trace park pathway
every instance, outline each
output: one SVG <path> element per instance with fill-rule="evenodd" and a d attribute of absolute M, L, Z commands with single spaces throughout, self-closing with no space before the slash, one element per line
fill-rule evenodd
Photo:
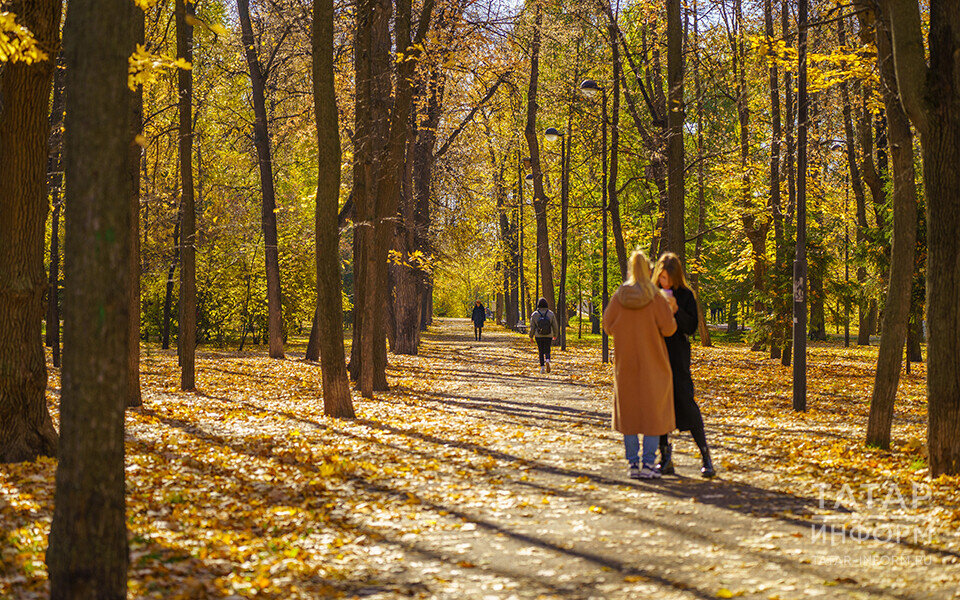
<path fill-rule="evenodd" d="M 538 375 L 535 348 L 525 337 L 489 326 L 482 342 L 474 342 L 469 320 L 439 320 L 426 336 L 420 357 L 394 359 L 390 375 L 397 375 L 399 391 L 423 405 L 474 419 L 503 433 L 492 440 L 467 429 L 448 439 L 421 435 L 444 460 L 460 461 L 463 468 L 417 491 L 426 509 L 463 524 L 456 528 L 425 529 L 415 536 L 405 535 L 386 554 L 393 554 L 393 566 L 381 575 L 389 580 L 360 592 L 377 597 L 393 597 L 398 592 L 436 598 L 758 598 L 769 599 L 840 598 L 887 599 L 960 598 L 960 570 L 955 553 L 926 547 L 922 536 L 891 543 L 839 532 L 847 519 L 843 508 L 832 512 L 833 500 L 785 494 L 725 478 L 722 467 L 718 478 L 708 482 L 699 477 L 699 459 L 686 434 L 677 447 L 677 476 L 645 483 L 627 479 L 620 437 L 609 429 L 610 382 L 585 378 L 576 362 L 596 358 L 585 351 L 555 352 L 553 374 Z M 749 438 L 730 431 L 717 431 L 707 423 L 718 465 L 726 453 L 749 450 Z M 452 482 L 470 499 L 447 503 L 427 499 L 448 497 Z M 836 534 L 817 533 L 823 522 L 836 524 Z M 430 389 L 417 385 L 429 377 Z"/>

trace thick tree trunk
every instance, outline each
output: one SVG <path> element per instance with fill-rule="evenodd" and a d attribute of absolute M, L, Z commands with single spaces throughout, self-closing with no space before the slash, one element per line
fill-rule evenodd
<path fill-rule="evenodd" d="M 685 119 L 685 112 L 683 100 L 683 29 L 680 0 L 667 0 L 667 51 L 668 109 L 667 113 L 668 133 L 668 209 L 666 215 L 666 240 L 665 249 L 674 252 L 685 264 L 684 199 L 684 167 L 683 126 Z"/>
<path fill-rule="evenodd" d="M 65 289 L 64 350 L 61 408 L 61 450 L 56 475 L 55 505 L 47 553 L 51 599 L 124 600 L 127 596 L 128 549 L 125 511 L 124 410 L 133 385 L 128 368 L 131 310 L 131 257 L 134 247 L 130 190 L 132 111 L 117 108 L 131 106 L 131 92 L 127 86 L 128 60 L 137 40 L 135 20 L 144 16 L 130 0 L 72 0 L 65 28 L 65 55 L 68 71 L 65 145 L 66 205 L 65 278 L 72 283 Z"/>
<path fill-rule="evenodd" d="M 314 0 L 312 33 L 313 79 L 316 121 L 317 125 L 319 174 L 316 207 L 317 316 L 322 378 L 322 387 L 325 415 L 343 418 L 354 418 L 354 412 L 345 361 L 339 251 L 339 233 L 337 213 L 339 204 L 341 172 L 341 155 L 334 75 L 333 39 L 334 21 L 333 0 Z"/>
<path fill-rule="evenodd" d="M 51 80 L 59 47 L 60 2 L 56 0 L 21 0 L 4 4 L 4 9 L 16 13 L 18 22 L 32 32 L 48 58 L 31 64 L 20 62 L 5 63 L 0 74 L 0 463 L 33 460 L 39 455 L 55 456 L 57 452 L 57 434 L 53 427 L 45 396 L 47 377 L 41 326 L 44 314 L 43 295 L 48 286 L 44 270 L 44 234 L 48 205 L 46 180 L 49 124 L 48 120 Z"/>
<path fill-rule="evenodd" d="M 866 438 L 866 444 L 889 449 L 894 406 L 910 312 L 916 238 L 917 210 L 917 197 L 914 170 L 913 138 L 908 119 L 901 106 L 893 61 L 889 22 L 889 17 L 881 10 L 873 23 L 876 33 L 877 60 L 882 79 L 881 86 L 885 105 L 893 166 L 893 239 L 891 257 L 891 267 L 884 313 L 884 321 Z M 861 26 L 868 26 L 872 24 L 861 18 Z"/>
<path fill-rule="evenodd" d="M 265 269 L 267 285 L 269 352 L 271 358 L 284 358 L 280 274 L 276 209 L 276 201 L 264 89 L 267 75 L 260 64 L 249 11 L 249 0 L 237 0 L 238 14 L 241 25 L 243 46 L 252 88 L 252 101 L 254 112 L 254 144 L 257 152 L 262 195 L 261 212 L 261 225 L 264 242 Z M 339 202 L 334 206 L 339 207 Z"/>
<path fill-rule="evenodd" d="M 196 284 L 196 223 L 192 160 L 192 143 L 193 139 L 192 108 L 193 89 L 192 70 L 178 69 L 179 111 L 179 160 L 181 179 L 181 193 L 180 278 L 178 344 L 181 372 L 181 390 L 195 390 L 195 369 L 197 305 Z M 186 0 L 176 0 L 175 10 L 176 20 L 177 56 L 192 63 L 193 27 L 187 23 L 188 12 L 193 20 L 193 4 L 186 5 Z"/>

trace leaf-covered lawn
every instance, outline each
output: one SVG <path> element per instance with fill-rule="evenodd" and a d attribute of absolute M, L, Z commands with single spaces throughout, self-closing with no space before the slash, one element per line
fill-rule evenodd
<path fill-rule="evenodd" d="M 694 349 L 694 376 L 721 478 L 708 483 L 698 478 L 698 457 L 688 435 L 676 436 L 680 477 L 647 484 L 627 480 L 620 439 L 609 429 L 610 367 L 599 365 L 599 349 L 586 343 L 555 354 L 553 375 L 537 375 L 534 347 L 525 338 L 489 327 L 485 342 L 475 343 L 465 321 L 440 321 L 427 337 L 420 357 L 391 356 L 390 391 L 369 402 L 356 397 L 357 421 L 335 421 L 322 416 L 318 365 L 294 359 L 275 361 L 260 353 L 205 352 L 198 359 L 198 394 L 180 393 L 176 354 L 145 348 L 142 362 L 143 408 L 127 412 L 127 483 L 131 560 L 129 592 L 131 598 L 194 598 L 441 597 L 445 598 L 628 597 L 886 597 L 908 590 L 920 597 L 950 598 L 958 588 L 960 496 L 957 478 L 929 479 L 923 453 L 926 418 L 922 367 L 902 380 L 892 451 L 866 450 L 862 445 L 877 350 L 818 345 L 810 350 L 809 412 L 798 415 L 791 410 L 790 369 L 737 345 Z M 3 539 L 0 598 L 38 598 L 46 592 L 44 553 L 52 508 L 55 461 L 0 466 L 0 535 Z M 843 534 L 816 538 L 812 528 L 825 524 L 843 527 Z M 56 419 L 58 373 L 51 369 L 50 403 Z M 885 532 L 906 533 L 899 541 Z"/>

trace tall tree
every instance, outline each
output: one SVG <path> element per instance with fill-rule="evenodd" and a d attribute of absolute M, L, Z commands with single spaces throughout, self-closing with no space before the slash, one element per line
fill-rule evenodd
<path fill-rule="evenodd" d="M 960 236 L 960 171 L 956 167 L 960 159 L 960 5 L 949 0 L 931 0 L 929 4 L 928 63 L 925 57 L 919 2 L 915 0 L 881 0 L 881 4 L 889 14 L 898 87 L 904 109 L 920 135 L 922 148 L 928 248 L 928 272 L 934 275 L 927 277 L 928 322 L 936 325 L 929 328 L 927 384 L 929 409 L 928 440 L 931 472 L 934 476 L 960 473 L 960 366 L 955 358 L 960 355 Z"/>
<path fill-rule="evenodd" d="M 48 148 L 48 110 L 52 77 L 60 42 L 59 35 L 61 4 L 60 0 L 18 0 L 4 3 L 4 9 L 16 13 L 18 22 L 33 34 L 46 58 L 35 62 L 16 61 L 3 64 L 0 74 L 0 324 L 0 413 L 0 462 L 14 462 L 34 459 L 39 455 L 55 456 L 57 450 L 57 438 L 46 403 L 46 368 L 41 330 L 44 309 L 43 295 L 48 286 L 44 270 L 44 232 L 48 206 L 46 179 Z"/>
<path fill-rule="evenodd" d="M 337 214 L 340 194 L 341 168 L 341 149 L 334 74 L 334 0 L 314 0 L 312 35 L 314 104 L 316 115 L 319 171 L 316 207 L 317 321 L 319 336 L 324 411 L 327 416 L 353 418 L 354 412 L 345 361 L 339 251 L 339 231 Z"/>
<path fill-rule="evenodd" d="M 196 221 L 192 156 L 193 138 L 192 106 L 193 92 L 192 69 L 178 69 L 179 161 L 181 183 L 180 276 L 178 347 L 181 371 L 181 390 L 195 390 L 195 367 L 197 304 L 196 283 Z M 176 0 L 175 11 L 177 56 L 192 64 L 193 39 L 194 5 L 190 0 Z"/>
<path fill-rule="evenodd" d="M 530 54 L 530 76 L 527 97 L 526 121 L 524 133 L 528 148 L 533 176 L 533 202 L 536 224 L 536 245 L 539 267 L 538 272 L 542 277 L 541 293 L 551 307 L 555 309 L 555 301 L 553 267 L 549 244 L 549 234 L 547 220 L 547 198 L 544 191 L 537 126 L 539 71 L 541 44 L 541 32 L 543 16 L 543 9 L 539 0 L 533 0 L 535 12 Z"/>
<path fill-rule="evenodd" d="M 265 66 L 261 64 L 250 15 L 249 0 L 237 0 L 238 12 L 242 33 L 241 37 L 250 78 L 254 113 L 254 143 L 257 153 L 262 196 L 261 209 L 261 227 L 264 243 L 265 267 L 267 286 L 269 357 L 284 358 L 279 255 L 273 167 L 265 97 L 265 85 L 277 53 L 275 48 Z M 285 32 L 277 43 L 277 48 L 284 42 Z"/>
<path fill-rule="evenodd" d="M 891 267 L 884 312 L 883 327 L 867 432 L 867 443 L 885 448 L 889 447 L 895 396 L 898 387 L 902 356 L 907 332 L 910 309 L 916 239 L 917 211 L 917 196 L 914 168 L 913 138 L 908 118 L 901 105 L 893 61 L 889 17 L 882 8 L 875 14 L 870 10 L 871 6 L 861 0 L 861 25 L 874 28 L 881 83 L 893 169 L 893 238 L 891 256 Z"/>
<path fill-rule="evenodd" d="M 682 262 L 685 262 L 684 201 L 684 169 L 683 126 L 685 119 L 683 73 L 683 23 L 681 17 L 681 0 L 667 0 L 667 51 L 668 111 L 667 115 L 668 129 L 668 207 L 666 221 L 665 249 L 676 253 Z"/>
<path fill-rule="evenodd" d="M 782 131 L 778 66 L 776 60 L 771 60 L 768 69 L 769 90 L 771 111 L 771 141 L 769 171 L 770 185 L 770 201 L 773 217 L 775 247 L 774 290 L 773 295 L 775 320 L 771 337 L 770 350 L 771 358 L 781 358 L 788 327 L 785 317 L 788 311 L 786 297 L 777 291 L 782 287 L 778 282 L 788 280 L 781 191 L 781 164 L 780 160 L 782 137 Z M 774 43 L 774 29 L 772 4 L 771 0 L 764 0 L 764 31 L 767 44 Z"/>
<path fill-rule="evenodd" d="M 131 149 L 132 111 L 116 109 L 131 106 L 131 93 L 127 86 L 129 58 L 137 40 L 135 19 L 144 17 L 130 0 L 72 0 L 65 28 L 65 57 L 68 71 L 65 145 L 66 209 L 65 274 L 70 284 L 65 289 L 64 358 L 60 412 L 62 438 L 56 480 L 54 512 L 50 531 L 47 558 L 51 599 L 126 599 L 126 576 L 129 563 L 125 511 L 124 412 L 132 383 L 128 369 L 130 305 L 132 238 L 129 178 Z"/>
<path fill-rule="evenodd" d="M 141 86 L 130 95 L 130 128 L 128 136 L 136 142 L 130 144 L 127 159 L 127 175 L 129 187 L 129 216 L 131 248 L 128 266 L 130 281 L 128 288 L 128 298 L 130 317 L 127 331 L 128 343 L 127 369 L 129 381 L 127 403 L 127 407 L 137 407 L 142 405 L 142 399 L 140 383 L 140 283 L 141 269 L 139 235 L 141 178 L 140 178 L 143 149 L 141 145 L 143 122 L 143 91 Z M 145 17 L 142 11 L 135 11 L 133 25 L 136 44 L 143 44 L 145 35 Z"/>
<path fill-rule="evenodd" d="M 610 214 L 611 226 L 622 281 L 627 279 L 627 253 L 622 230 L 618 189 L 620 142 L 619 135 L 621 84 L 623 77 L 619 42 L 616 34 L 619 29 L 615 17 L 609 21 L 608 33 L 611 49 L 613 72 L 612 84 L 613 89 L 610 118 L 610 139 L 609 172 L 607 183 L 608 188 L 607 195 L 608 200 L 607 209 Z"/>
<path fill-rule="evenodd" d="M 705 171 L 705 164 L 703 126 L 703 113 L 704 103 L 699 61 L 695 57 L 693 71 L 695 90 L 697 117 L 696 123 L 697 139 L 697 187 L 698 209 L 698 231 L 695 242 L 694 263 L 699 266 L 703 249 L 703 239 L 706 226 Z M 704 304 L 702 300 L 697 303 L 698 309 L 698 333 L 703 347 L 712 347 L 710 332 L 704 317 Z M 697 0 L 693 1 L 693 23 L 694 47 L 699 47 L 700 40 L 699 31 L 699 17 Z M 699 295 L 701 291 L 700 286 L 700 269 L 691 270 L 691 284 L 695 292 Z"/>

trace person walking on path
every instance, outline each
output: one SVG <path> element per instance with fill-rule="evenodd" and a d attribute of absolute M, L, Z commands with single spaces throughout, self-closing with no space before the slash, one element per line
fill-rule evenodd
<path fill-rule="evenodd" d="M 530 319 L 529 334 L 531 339 L 536 341 L 538 348 L 540 367 L 540 373 L 551 373 L 551 343 L 559 336 L 559 325 L 556 315 L 548 307 L 546 298 L 540 298 L 537 305 L 537 309 L 531 315 Z"/>
<path fill-rule="evenodd" d="M 477 300 L 472 312 L 472 320 L 474 324 L 475 332 L 475 340 L 480 341 L 483 327 L 486 319 L 486 312 L 481 301 Z"/>
<path fill-rule="evenodd" d="M 681 261 L 675 253 L 665 253 L 659 258 L 652 279 L 662 291 L 675 299 L 675 318 L 677 325 L 677 331 L 665 338 L 673 379 L 673 399 L 677 430 L 690 432 L 699 449 L 702 459 L 701 475 L 706 478 L 713 477 L 716 473 L 707 443 L 702 415 L 695 400 L 694 387 L 691 374 L 691 348 L 688 337 L 697 331 L 698 321 L 697 300 L 686 279 Z M 669 442 L 669 437 L 666 433 L 660 440 L 660 473 L 672 475 L 675 471 L 672 459 L 672 447 Z"/>
<path fill-rule="evenodd" d="M 628 279 L 614 294 L 603 314 L 603 328 L 614 340 L 614 388 L 613 429 L 623 434 L 626 459 L 629 466 L 629 477 L 637 479 L 651 479 L 661 477 L 655 467 L 656 453 L 660 437 L 676 428 L 673 404 L 673 381 L 664 338 L 673 334 L 678 327 L 673 316 L 674 307 L 673 300 L 658 292 L 651 279 L 649 260 L 642 251 L 636 250 L 630 258 Z M 642 470 L 640 466 L 640 447 L 639 434 L 643 434 Z"/>

